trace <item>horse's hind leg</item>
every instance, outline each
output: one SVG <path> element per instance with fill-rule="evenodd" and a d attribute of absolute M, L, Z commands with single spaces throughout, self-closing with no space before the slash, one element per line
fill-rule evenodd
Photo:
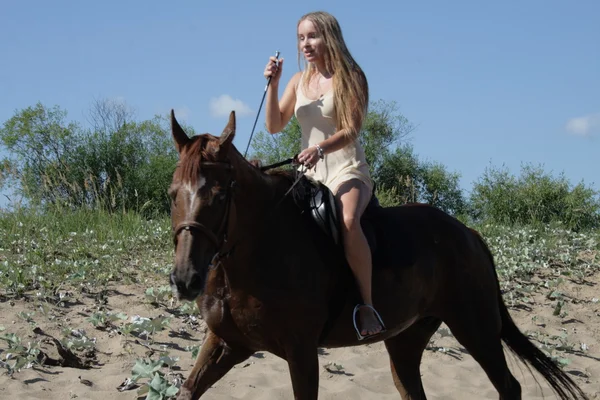
<path fill-rule="evenodd" d="M 394 383 L 403 400 L 425 400 L 426 397 L 422 383 L 420 372 L 420 365 L 423 353 L 431 337 L 436 331 L 441 324 L 441 320 L 432 317 L 428 317 L 418 321 L 413 325 L 395 337 L 385 340 L 385 345 L 390 357 L 390 362 Z"/>
<path fill-rule="evenodd" d="M 521 386 L 509 370 L 504 353 L 501 340 L 501 321 L 495 299 L 489 299 L 496 294 L 491 291 L 485 294 L 479 290 L 472 290 L 468 298 L 464 298 L 452 305 L 452 310 L 444 321 L 448 326 L 459 343 L 463 345 L 474 359 L 479 363 L 498 392 L 500 400 L 521 400 Z M 467 293 L 470 289 L 464 289 Z M 478 297 L 473 294 L 479 293 Z"/>
<path fill-rule="evenodd" d="M 224 341 L 209 330 L 206 337 L 191 373 L 181 387 L 177 400 L 196 400 L 209 388 L 222 377 L 235 365 L 245 360 L 253 354 L 253 351 L 242 348 L 235 348 L 227 346 Z"/>

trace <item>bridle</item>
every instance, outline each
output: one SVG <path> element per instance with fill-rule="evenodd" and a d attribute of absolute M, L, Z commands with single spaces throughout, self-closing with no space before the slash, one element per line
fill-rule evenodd
<path fill-rule="evenodd" d="M 228 227 L 231 205 L 233 198 L 232 193 L 236 184 L 235 180 L 231 179 L 226 187 L 225 197 L 226 207 L 224 215 L 216 234 L 210 229 L 203 224 L 192 220 L 186 220 L 178 224 L 173 230 L 173 239 L 175 243 L 178 235 L 184 230 L 189 231 L 194 230 L 204 235 L 215 246 L 216 250 L 208 269 L 213 269 L 217 267 L 221 259 L 226 257 L 232 252 L 233 248 L 226 252 L 221 251 L 227 242 Z M 233 166 L 230 162 L 220 161 L 209 162 L 202 162 L 202 167 L 217 168 L 222 168 L 231 171 L 233 170 Z M 219 240 L 218 236 L 222 238 Z"/>
<path fill-rule="evenodd" d="M 222 259 L 229 257 L 233 252 L 235 246 L 224 252 L 223 249 L 228 240 L 228 230 L 231 206 L 233 199 L 233 192 L 236 186 L 236 179 L 231 179 L 226 188 L 226 209 L 222 221 L 216 234 L 203 224 L 192 220 L 186 220 L 176 225 L 173 231 L 173 240 L 176 241 L 178 234 L 185 230 L 188 231 L 194 230 L 204 235 L 213 245 L 217 249 L 209 265 L 209 270 L 213 270 L 219 266 Z M 202 167 L 217 168 L 223 168 L 233 172 L 233 166 L 230 162 L 222 161 L 214 161 L 212 162 L 206 161 L 202 163 Z M 275 206 L 274 209 L 278 207 L 301 179 L 305 172 L 302 167 L 300 172 L 297 176 L 294 182 Z M 280 162 L 260 168 L 263 171 L 283 165 L 292 163 L 296 160 L 296 156 Z M 221 235 L 221 240 L 217 237 Z"/>

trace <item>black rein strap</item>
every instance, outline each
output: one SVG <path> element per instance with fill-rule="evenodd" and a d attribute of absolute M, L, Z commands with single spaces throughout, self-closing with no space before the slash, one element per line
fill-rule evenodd
<path fill-rule="evenodd" d="M 261 171 L 266 171 L 270 169 L 276 168 L 281 166 L 293 163 L 296 159 L 297 156 L 294 156 L 294 157 L 269 165 L 261 167 L 260 168 Z"/>

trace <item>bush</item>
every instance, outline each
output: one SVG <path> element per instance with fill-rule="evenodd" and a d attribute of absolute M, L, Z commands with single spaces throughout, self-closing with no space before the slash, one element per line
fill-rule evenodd
<path fill-rule="evenodd" d="M 553 222 L 560 222 L 570 229 L 578 230 L 598 228 L 600 224 L 600 200 L 597 192 L 590 188 L 585 186 L 583 181 L 573 187 L 562 173 L 556 178 L 543 170 L 541 166 L 523 165 L 521 169 L 521 174 L 518 178 L 510 174 L 506 168 L 500 169 L 489 167 L 474 186 L 470 199 L 472 217 L 478 221 L 490 221 L 498 224 L 515 225 L 524 225 L 547 224 Z"/>

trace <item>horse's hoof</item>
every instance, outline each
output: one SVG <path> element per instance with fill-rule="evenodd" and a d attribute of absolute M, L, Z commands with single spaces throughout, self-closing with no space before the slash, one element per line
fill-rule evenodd
<path fill-rule="evenodd" d="M 190 392 L 187 388 L 181 387 L 176 399 L 177 400 L 191 400 L 192 398 L 192 392 Z"/>

